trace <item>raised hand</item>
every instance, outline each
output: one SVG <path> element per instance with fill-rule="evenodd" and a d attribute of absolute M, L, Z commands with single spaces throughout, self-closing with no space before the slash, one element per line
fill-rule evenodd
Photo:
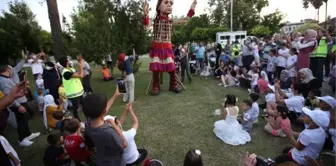
<path fill-rule="evenodd" d="M 192 9 L 196 9 L 195 8 L 197 4 L 197 0 L 193 0 L 193 1 L 190 8 Z"/>
<path fill-rule="evenodd" d="M 149 15 L 149 8 L 150 10 L 149 5 L 147 1 L 148 0 L 145 0 L 144 5 L 143 9 L 144 7 L 144 15 L 147 16 Z"/>

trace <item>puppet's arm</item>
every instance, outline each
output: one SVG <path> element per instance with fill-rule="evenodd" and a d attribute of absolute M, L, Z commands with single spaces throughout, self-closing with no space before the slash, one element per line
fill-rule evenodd
<path fill-rule="evenodd" d="M 147 27 L 148 27 L 150 23 L 149 12 L 150 8 L 149 10 L 149 5 L 146 0 L 145 0 L 144 5 L 144 20 L 143 21 L 145 22 L 143 22 L 146 28 Z"/>
<path fill-rule="evenodd" d="M 184 19 L 189 20 L 193 15 L 194 17 L 195 11 L 195 9 L 197 4 L 197 0 L 193 0 L 193 3 L 192 3 L 187 15 L 188 16 Z"/>

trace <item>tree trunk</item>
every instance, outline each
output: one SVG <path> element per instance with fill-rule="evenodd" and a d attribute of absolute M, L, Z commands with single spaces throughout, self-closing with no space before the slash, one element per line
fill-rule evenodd
<path fill-rule="evenodd" d="M 319 7 L 317 10 L 317 20 L 319 23 Z"/>
<path fill-rule="evenodd" d="M 326 8 L 325 9 L 325 29 L 327 29 L 328 25 L 327 27 L 328 17 L 328 11 L 327 13 L 328 5 L 328 1 L 326 1 L 325 4 Z"/>
<path fill-rule="evenodd" d="M 60 21 L 57 4 L 57 0 L 47 0 L 47 4 L 48 8 L 49 17 L 51 29 L 53 46 L 53 51 L 56 62 L 59 58 L 65 55 L 64 53 L 64 49 L 62 39 L 62 33 Z"/>

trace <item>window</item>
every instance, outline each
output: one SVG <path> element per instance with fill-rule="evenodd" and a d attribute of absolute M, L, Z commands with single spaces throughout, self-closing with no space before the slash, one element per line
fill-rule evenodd
<path fill-rule="evenodd" d="M 220 36 L 220 40 L 229 40 L 230 38 L 230 36 Z"/>
<path fill-rule="evenodd" d="M 287 26 L 285 29 L 286 33 L 288 30 Z"/>
<path fill-rule="evenodd" d="M 289 31 L 292 31 L 292 27 L 289 27 Z"/>

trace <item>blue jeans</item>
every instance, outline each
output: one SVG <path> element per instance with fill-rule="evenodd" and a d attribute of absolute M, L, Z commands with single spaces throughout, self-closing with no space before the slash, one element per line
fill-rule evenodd
<path fill-rule="evenodd" d="M 197 58 L 196 60 L 199 64 L 201 69 L 203 69 L 204 65 L 204 59 L 202 58 Z"/>

